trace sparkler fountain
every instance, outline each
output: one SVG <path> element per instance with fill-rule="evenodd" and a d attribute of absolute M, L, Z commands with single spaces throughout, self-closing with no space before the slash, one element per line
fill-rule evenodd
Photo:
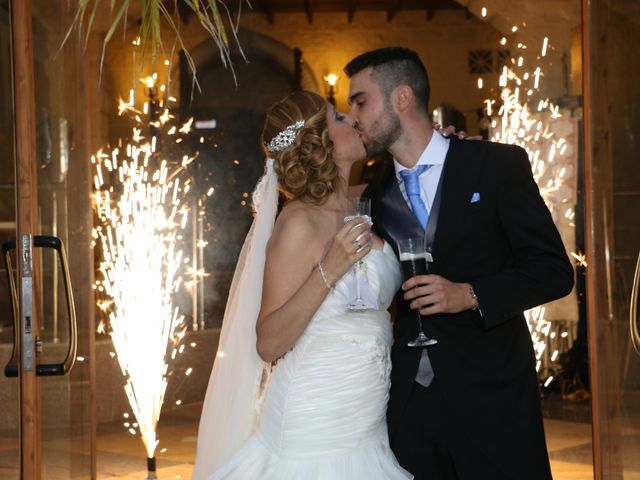
<path fill-rule="evenodd" d="M 183 317 L 174 303 L 174 296 L 180 289 L 184 272 L 191 276 L 190 284 L 192 288 L 203 275 L 202 269 L 185 272 L 181 242 L 188 220 L 190 199 L 187 194 L 193 185 L 188 169 L 197 156 L 183 155 L 179 161 L 164 156 L 158 145 L 180 143 L 191 130 L 191 120 L 180 126 L 176 125 L 164 100 L 151 98 L 141 112 L 135 109 L 132 94 L 128 103 L 120 100 L 119 113 L 131 115 L 135 123 L 129 143 L 109 150 L 100 150 L 91 159 L 94 166 L 94 206 L 99 221 L 92 235 L 100 250 L 99 273 L 101 277 L 96 283 L 99 299 L 98 305 L 108 318 L 108 327 L 102 323 L 98 330 L 110 333 L 119 365 L 126 380 L 124 388 L 136 422 L 125 424 L 133 435 L 138 429 L 147 453 L 149 478 L 155 478 L 155 450 L 158 442 L 156 430 L 165 396 L 170 361 L 174 360 L 186 327 Z M 155 88 L 155 75 L 143 80 L 149 89 Z M 148 121 L 142 120 L 147 112 L 151 113 Z M 149 132 L 148 138 L 142 134 L 145 130 Z"/>

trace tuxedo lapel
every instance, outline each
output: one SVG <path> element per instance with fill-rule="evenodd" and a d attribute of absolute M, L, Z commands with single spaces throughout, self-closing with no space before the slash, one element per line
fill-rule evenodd
<path fill-rule="evenodd" d="M 442 194 L 438 226 L 435 234 L 433 251 L 435 264 L 441 263 L 448 253 L 447 246 L 452 244 L 450 239 L 455 238 L 464 223 L 464 219 L 475 191 L 484 162 L 485 148 L 479 148 L 483 142 L 469 141 L 462 141 L 452 137 L 442 173 L 444 175 L 442 187 Z"/>
<path fill-rule="evenodd" d="M 448 245 L 456 244 L 450 240 L 462 234 L 462 228 L 472 197 L 475 193 L 485 160 L 484 142 L 466 140 L 462 141 L 452 136 L 442 172 L 443 178 L 440 209 L 432 252 L 434 257 L 434 270 L 438 270 L 449 254 Z M 372 195 L 377 200 L 374 204 L 373 218 L 376 231 L 392 246 L 397 255 L 397 241 L 402 238 L 423 237 L 425 233 L 403 196 L 398 184 L 392 161 L 384 172 Z"/>
<path fill-rule="evenodd" d="M 379 216 L 377 220 L 380 225 L 380 229 L 381 233 L 390 244 L 398 256 L 397 246 L 398 240 L 408 238 L 414 238 L 423 237 L 425 233 L 403 196 L 398 185 L 397 179 L 395 175 L 395 169 L 391 168 L 387 175 L 381 192 Z"/>

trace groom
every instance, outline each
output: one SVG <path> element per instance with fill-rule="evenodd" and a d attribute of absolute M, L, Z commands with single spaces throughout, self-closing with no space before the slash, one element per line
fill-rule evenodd
<path fill-rule="evenodd" d="M 393 365 L 387 418 L 391 445 L 401 465 L 415 475 L 416 480 L 541 480 L 552 479 L 545 441 L 533 347 L 523 311 L 569 294 L 573 285 L 573 273 L 558 232 L 535 184 L 526 152 L 519 147 L 479 141 L 462 141 L 433 134 L 428 112 L 429 86 L 427 71 L 415 52 L 394 46 L 365 53 L 352 60 L 344 69 L 350 80 L 349 100 L 352 114 L 370 157 L 388 150 L 395 159 L 386 172 L 362 194 L 373 199 L 373 228 L 394 247 L 401 238 L 425 237 L 433 258 L 428 274 L 405 281 L 397 299 L 398 313 L 394 323 Z M 424 349 L 406 346 L 417 335 L 415 308 L 420 310 L 424 332 L 439 342 Z"/>

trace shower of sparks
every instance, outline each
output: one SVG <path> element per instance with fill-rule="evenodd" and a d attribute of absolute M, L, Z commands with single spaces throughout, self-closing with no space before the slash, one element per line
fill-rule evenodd
<path fill-rule="evenodd" d="M 546 340 L 549 334 L 552 324 L 544 319 L 544 315 L 545 311 L 544 307 L 536 307 L 536 308 L 526 311 L 525 315 L 533 342 L 537 363 L 536 368 L 539 372 L 541 364 L 541 360 L 546 349 Z"/>
<path fill-rule="evenodd" d="M 538 185 L 543 199 L 555 218 L 565 218 L 571 221 L 575 214 L 572 208 L 567 208 L 569 195 L 571 188 L 565 185 L 571 166 L 561 161 L 567 152 L 568 142 L 559 132 L 556 123 L 562 116 L 559 106 L 542 94 L 541 87 L 544 76 L 542 65 L 528 65 L 521 52 L 528 47 L 520 42 L 517 46 L 519 52 L 503 68 L 498 80 L 498 98 L 484 100 L 485 111 L 491 122 L 491 141 L 519 145 L 527 151 L 535 180 Z M 559 352 L 565 351 L 569 346 L 567 341 L 569 333 L 563 329 L 560 333 L 551 331 L 560 327 L 545 319 L 544 307 L 538 307 L 524 313 L 532 338 L 537 362 L 536 366 L 546 388 L 554 379 L 553 363 L 557 361 Z M 542 61 L 550 49 L 549 39 L 545 37 L 538 61 Z M 507 45 L 507 40 L 505 36 L 498 41 L 502 45 Z M 511 32 L 516 32 L 519 28 L 514 26 Z M 573 254 L 576 259 L 581 262 L 580 256 Z M 562 341 L 566 342 L 560 346 L 556 345 Z"/>
<path fill-rule="evenodd" d="M 563 187 L 567 175 L 567 165 L 557 161 L 566 155 L 568 146 L 567 139 L 560 135 L 556 129 L 555 121 L 562 117 L 559 106 L 553 103 L 549 98 L 541 97 L 541 83 L 544 73 L 540 65 L 528 66 L 521 54 L 511 59 L 510 66 L 505 65 L 499 78 L 499 100 L 485 99 L 485 110 L 488 116 L 492 118 L 491 125 L 492 131 L 491 140 L 496 142 L 519 145 L 527 151 L 532 165 L 532 172 L 548 207 L 555 216 L 562 213 L 566 200 L 566 188 Z M 546 36 L 540 58 L 544 56 L 549 48 Z M 572 215 L 569 209 L 564 211 L 564 215 Z M 520 43 L 520 50 L 525 46 Z"/>
<path fill-rule="evenodd" d="M 194 269 L 188 266 L 186 273 L 190 280 L 183 282 L 185 283 L 185 287 L 191 290 L 192 289 L 201 282 L 204 278 L 209 276 L 209 274 L 205 272 L 203 268 L 198 269 Z"/>
<path fill-rule="evenodd" d="M 97 305 L 109 322 L 99 322 L 98 332 L 110 333 L 118 362 L 126 379 L 125 391 L 136 422 L 126 422 L 125 427 L 134 435 L 139 432 L 149 457 L 153 457 L 157 444 L 156 429 L 164 400 L 169 372 L 169 357 L 175 359 L 177 347 L 185 333 L 185 321 L 174 302 L 174 295 L 180 290 L 184 276 L 190 278 L 191 287 L 207 275 L 201 267 L 185 271 L 182 247 L 182 237 L 190 210 L 185 186 L 193 182 L 187 169 L 197 156 L 163 154 L 162 146 L 170 134 L 181 137 L 190 133 L 192 118 L 182 125 L 172 125 L 173 117 L 162 101 L 144 106 L 156 117 L 146 122 L 141 118 L 144 114 L 135 108 L 131 94 L 129 102 L 120 99 L 118 103 L 119 114 L 129 114 L 135 121 L 130 142 L 110 150 L 102 149 L 91 158 L 94 169 L 94 205 L 99 221 L 93 232 L 93 245 L 100 246 L 99 278 L 94 286 L 99 298 Z M 154 87 L 157 76 L 151 76 L 142 80 L 148 88 Z"/>
<path fill-rule="evenodd" d="M 576 264 L 583 268 L 587 268 L 586 255 L 580 252 L 576 253 L 575 252 L 571 252 L 572 257 L 576 260 Z"/>

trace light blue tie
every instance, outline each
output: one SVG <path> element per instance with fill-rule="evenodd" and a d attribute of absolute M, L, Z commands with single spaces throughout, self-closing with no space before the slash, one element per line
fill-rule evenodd
<path fill-rule="evenodd" d="M 423 230 L 426 230 L 429 214 L 425 205 L 420 195 L 420 189 L 419 176 L 431 167 L 433 165 L 420 165 L 412 171 L 408 170 L 403 170 L 399 172 L 403 180 L 408 198 L 414 214 L 419 222 Z"/>

